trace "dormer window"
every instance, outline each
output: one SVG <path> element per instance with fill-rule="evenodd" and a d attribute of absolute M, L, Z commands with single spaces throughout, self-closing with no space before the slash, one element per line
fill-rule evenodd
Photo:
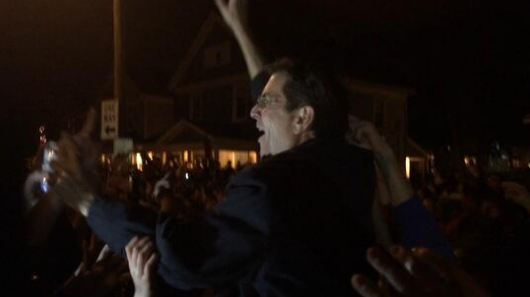
<path fill-rule="evenodd" d="M 222 43 L 205 48 L 204 53 L 204 67 L 210 69 L 228 65 L 231 63 L 231 42 L 224 42 Z"/>

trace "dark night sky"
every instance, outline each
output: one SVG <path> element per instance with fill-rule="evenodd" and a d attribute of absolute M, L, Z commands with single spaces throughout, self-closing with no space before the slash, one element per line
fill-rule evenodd
<path fill-rule="evenodd" d="M 435 147 L 448 141 L 449 119 L 459 127 L 464 136 L 473 135 L 481 140 L 497 138 L 509 140 L 519 136 L 503 132 L 518 126 L 522 113 L 529 108 L 530 83 L 528 36 L 528 5 L 523 2 L 504 1 L 408 0 L 395 1 L 327 0 L 257 0 L 252 3 L 252 25 L 270 60 L 285 54 L 305 56 L 317 60 L 341 73 L 346 73 L 362 79 L 415 89 L 418 93 L 410 102 L 410 134 L 426 147 Z M 31 152 L 37 144 L 37 126 L 44 122 L 57 132 L 64 117 L 83 113 L 89 105 L 93 104 L 110 88 L 112 64 L 112 0 L 3 0 L 0 4 L 0 85 L 2 137 L 7 137 L 25 152 Z M 141 78 L 158 79 L 164 84 L 175 70 L 213 5 L 211 0 L 159 1 L 126 0 L 126 23 L 127 69 Z"/>

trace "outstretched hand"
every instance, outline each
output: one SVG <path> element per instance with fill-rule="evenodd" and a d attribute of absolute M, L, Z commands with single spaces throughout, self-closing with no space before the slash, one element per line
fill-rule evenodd
<path fill-rule="evenodd" d="M 154 286 L 158 256 L 155 251 L 155 247 L 149 237 L 140 238 L 136 236 L 127 244 L 125 248 L 131 276 L 133 280 L 135 288 L 135 297 L 153 297 L 155 290 L 155 286 Z"/>
<path fill-rule="evenodd" d="M 91 109 L 88 113 L 84 124 L 80 132 L 73 136 L 63 133 L 58 143 L 59 149 L 57 159 L 52 165 L 54 172 L 50 179 L 50 193 L 71 207 L 80 211 L 86 216 L 88 213 L 88 208 L 90 204 L 97 187 L 97 173 L 98 155 L 99 149 L 97 144 L 91 139 L 91 135 L 95 128 L 96 116 L 95 110 Z"/>
<path fill-rule="evenodd" d="M 392 296 L 415 297 L 425 296 L 438 297 L 484 297 L 488 296 L 485 290 L 478 286 L 470 276 L 458 267 L 445 261 L 441 256 L 427 249 L 419 248 L 409 252 L 400 246 L 393 246 L 388 253 L 381 248 L 370 248 L 367 252 L 367 259 L 371 266 L 381 274 L 381 279 L 377 284 L 363 275 L 353 275 L 352 284 L 355 290 L 363 297 L 388 297 Z"/>

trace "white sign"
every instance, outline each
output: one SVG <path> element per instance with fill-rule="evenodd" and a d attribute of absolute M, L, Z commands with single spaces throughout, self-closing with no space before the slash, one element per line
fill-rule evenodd
<path fill-rule="evenodd" d="M 128 138 L 118 138 L 114 139 L 114 147 L 113 149 L 114 155 L 121 154 L 128 154 L 132 152 L 134 148 L 134 144 L 132 139 Z"/>
<path fill-rule="evenodd" d="M 101 104 L 101 140 L 110 140 L 114 139 L 118 137 L 119 109 L 119 105 L 117 100 L 103 100 Z"/>

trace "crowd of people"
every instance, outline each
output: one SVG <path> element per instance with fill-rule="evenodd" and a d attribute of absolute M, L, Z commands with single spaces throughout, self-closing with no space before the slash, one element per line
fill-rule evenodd
<path fill-rule="evenodd" d="M 530 198 L 527 185 L 493 176 L 479 176 L 460 181 L 434 174 L 423 184 L 413 188 L 388 144 L 372 124 L 347 115 L 346 95 L 338 82 L 307 64 L 284 59 L 267 67 L 248 31 L 246 0 L 215 0 L 223 19 L 234 34 L 246 61 L 256 103 L 250 112 L 261 135 L 259 139 L 261 161 L 256 165 L 233 168 L 230 164 L 223 169 L 215 160 L 205 158 L 189 163 L 171 159 L 164 165 L 159 160 L 144 156 L 142 170 L 130 164 L 128 156 L 118 155 L 106 163 L 99 162 L 97 147 L 91 137 L 96 115 L 94 111 L 89 112 L 83 129 L 75 135 L 63 134 L 58 142 L 57 157 L 48 173 L 40 171 L 42 158 L 37 157 L 25 185 L 27 244 L 26 290 L 33 296 L 133 296 L 137 297 L 170 296 L 441 296 L 513 296 L 525 290 L 525 268 L 530 262 Z M 40 187 L 45 176 L 46 190 Z"/>
<path fill-rule="evenodd" d="M 499 175 L 474 176 L 460 180 L 448 178 L 446 180 L 434 175 L 430 182 L 418 188 L 418 196 L 435 219 L 453 248 L 459 262 L 468 271 L 473 274 L 480 283 L 498 296 L 511 296 L 524 289 L 524 268 L 530 261 L 527 251 L 530 246 L 530 203 L 528 189 L 523 180 L 515 181 L 509 178 L 502 179 Z"/>

